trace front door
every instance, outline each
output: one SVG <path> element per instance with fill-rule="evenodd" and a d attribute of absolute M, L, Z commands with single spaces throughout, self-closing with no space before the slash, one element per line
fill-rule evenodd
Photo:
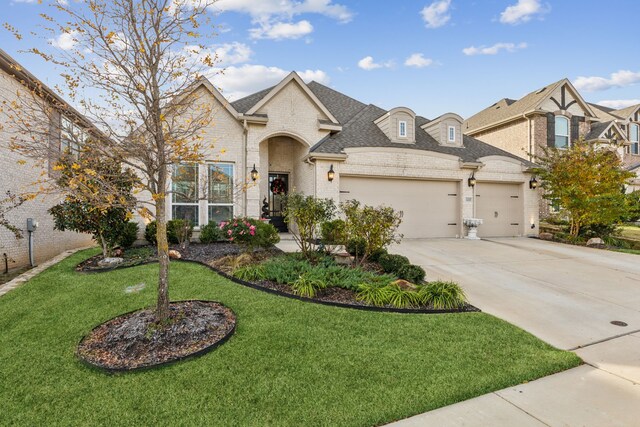
<path fill-rule="evenodd" d="M 269 196 L 270 218 L 270 223 L 274 225 L 279 232 L 287 232 L 288 230 L 284 217 L 284 211 L 287 192 L 288 194 L 288 174 L 276 173 L 269 173 Z"/>

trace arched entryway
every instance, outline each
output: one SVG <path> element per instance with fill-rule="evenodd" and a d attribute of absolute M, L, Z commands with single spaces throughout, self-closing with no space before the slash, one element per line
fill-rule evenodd
<path fill-rule="evenodd" d="M 309 145 L 300 138 L 291 134 L 283 133 L 270 136 L 260 143 L 260 164 L 259 171 L 261 178 L 259 186 L 261 200 L 264 205 L 265 201 L 268 206 L 263 206 L 263 211 L 267 211 L 271 222 L 280 232 L 287 232 L 287 227 L 284 221 L 284 202 L 286 194 L 294 191 L 313 195 L 314 177 L 312 166 L 303 161 L 309 151 Z"/>

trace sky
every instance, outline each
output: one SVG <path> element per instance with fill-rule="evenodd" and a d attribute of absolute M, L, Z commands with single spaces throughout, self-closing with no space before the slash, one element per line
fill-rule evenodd
<path fill-rule="evenodd" d="M 427 118 L 434 118 L 449 111 L 468 117 L 505 97 L 517 99 L 532 91 L 566 77 L 572 81 L 587 101 L 618 108 L 640 103 L 640 48 L 636 45 L 640 1 L 634 0 L 435 0 L 407 0 L 385 1 L 361 0 L 220 0 L 212 12 L 213 20 L 218 26 L 218 36 L 211 41 L 211 48 L 218 53 L 224 73 L 212 78 L 228 99 L 233 100 L 276 84 L 291 71 L 296 71 L 307 81 L 315 80 L 365 103 L 375 104 L 385 109 L 404 106 Z M 44 82 L 52 86 L 60 82 L 59 72 L 35 56 L 20 52 L 33 46 L 67 50 L 72 42 L 66 34 L 50 39 L 34 38 L 29 32 L 42 33 L 39 13 L 51 11 L 44 0 L 0 0 L 0 21 L 17 29 L 26 36 L 20 41 L 4 28 L 0 28 L 0 46 Z"/>

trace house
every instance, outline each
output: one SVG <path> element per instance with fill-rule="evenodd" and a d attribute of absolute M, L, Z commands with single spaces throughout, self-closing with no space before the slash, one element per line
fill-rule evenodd
<path fill-rule="evenodd" d="M 0 199 L 4 199 L 7 191 L 17 194 L 33 192 L 38 188 L 33 184 L 49 173 L 60 152 L 73 146 L 75 139 L 69 135 L 95 131 L 90 123 L 32 74 L 26 70 L 5 52 L 0 50 L 0 124 Z M 4 270 L 4 254 L 9 261 L 9 268 L 25 266 L 29 264 L 29 247 L 26 229 L 27 219 L 32 218 L 38 225 L 33 235 L 33 253 L 35 261 L 39 263 L 69 249 L 91 245 L 93 241 L 89 235 L 54 230 L 53 219 L 47 210 L 60 201 L 61 196 L 49 194 L 46 198 L 40 197 L 26 202 L 16 209 L 9 212 L 7 218 L 11 224 L 23 230 L 25 238 L 17 240 L 11 232 L 0 227 L 0 262 L 0 272 Z M 30 122 L 37 123 L 48 128 L 48 138 L 51 157 L 45 165 L 31 161 L 21 164 L 26 159 L 10 150 L 9 146 L 13 135 L 18 131 L 10 104 L 19 105 L 27 99 L 31 99 L 31 92 L 40 94 L 39 100 L 50 108 L 48 116 L 37 114 L 29 118 Z M 29 110 L 29 114 L 35 113 L 35 109 Z"/>
<path fill-rule="evenodd" d="M 468 118 L 464 123 L 464 133 L 513 154 L 532 160 L 541 153 L 541 146 L 564 148 L 580 138 L 590 141 L 606 144 L 616 143 L 618 153 L 625 167 L 640 174 L 640 155 L 638 138 L 640 122 L 640 105 L 617 110 L 586 102 L 569 80 L 565 78 L 532 92 L 517 100 L 504 98 L 485 109 Z M 640 187 L 640 179 L 630 180 L 627 192 Z"/>
<path fill-rule="evenodd" d="M 233 102 L 228 102 L 207 79 L 202 78 L 192 89 L 198 100 L 212 103 L 215 116 L 204 137 L 216 144 L 206 155 L 207 160 L 198 165 L 190 164 L 176 165 L 173 172 L 170 218 L 187 218 L 198 226 L 239 216 L 261 217 L 264 211 L 275 225 L 286 231 L 283 219 L 283 194 L 293 191 L 337 201 L 354 199 L 369 205 L 388 205 L 404 213 L 400 231 L 406 238 L 461 237 L 465 235 L 463 218 L 478 217 L 485 221 L 477 233 L 481 236 L 520 236 L 537 233 L 539 195 L 529 187 L 531 164 L 522 157 L 463 134 L 463 120 L 458 114 L 448 113 L 432 120 L 417 115 L 409 108 L 399 107 L 388 110 L 358 101 L 317 82 L 306 83 L 295 73 L 291 73 L 278 84 Z M 210 184 L 203 190 L 202 181 Z"/>

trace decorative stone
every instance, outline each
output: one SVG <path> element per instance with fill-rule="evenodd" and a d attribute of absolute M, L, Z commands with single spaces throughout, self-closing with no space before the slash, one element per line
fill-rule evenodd
<path fill-rule="evenodd" d="M 134 293 L 138 293 L 145 289 L 146 285 L 145 283 L 139 283 L 139 284 L 126 287 L 124 292 L 128 294 Z"/>
<path fill-rule="evenodd" d="M 587 242 L 587 247 L 603 248 L 606 246 L 604 242 L 601 238 L 597 237 L 593 238 L 590 238 Z"/>
<path fill-rule="evenodd" d="M 123 258 L 119 257 L 108 257 L 101 260 L 97 263 L 98 266 L 103 267 L 109 267 L 117 265 L 123 262 L 124 260 Z"/>
<path fill-rule="evenodd" d="M 405 291 L 417 291 L 418 287 L 414 284 L 405 280 L 401 279 L 399 279 L 393 282 L 393 283 L 399 287 L 401 289 Z"/>
<path fill-rule="evenodd" d="M 340 253 L 334 254 L 334 259 L 337 265 L 351 265 L 353 261 L 353 257 L 349 254 L 345 252 L 346 253 Z"/>
<path fill-rule="evenodd" d="M 468 228 L 468 233 L 465 239 L 474 240 L 481 240 L 477 235 L 477 230 L 478 226 L 482 224 L 484 220 L 477 218 L 463 218 L 463 224 Z"/>
<path fill-rule="evenodd" d="M 116 248 L 113 252 L 113 256 L 116 257 L 122 257 L 123 253 L 123 250 L 120 248 Z"/>
<path fill-rule="evenodd" d="M 538 237 L 542 240 L 549 240 L 547 241 L 553 240 L 553 234 L 548 232 L 541 232 L 543 233 L 539 233 Z"/>
<path fill-rule="evenodd" d="M 181 253 L 179 251 L 175 250 L 169 250 L 168 254 L 170 259 L 181 259 L 182 257 Z"/>

